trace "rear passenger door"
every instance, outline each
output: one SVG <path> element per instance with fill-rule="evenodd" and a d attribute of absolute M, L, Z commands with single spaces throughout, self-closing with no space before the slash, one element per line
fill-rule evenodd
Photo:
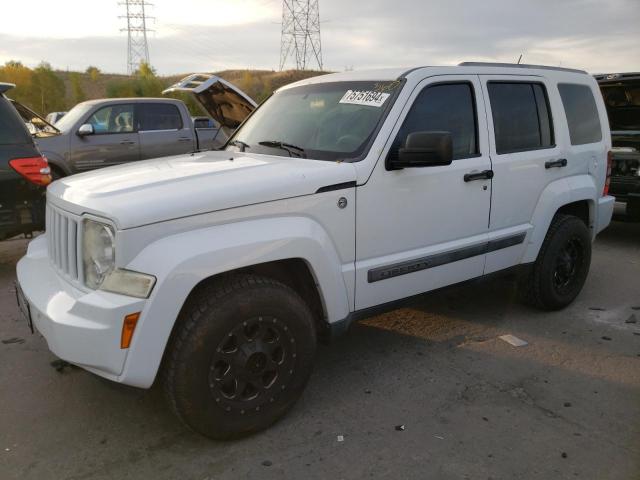
<path fill-rule="evenodd" d="M 137 105 L 140 129 L 139 134 L 141 154 L 141 159 L 146 159 L 188 153 L 195 149 L 194 144 L 193 131 L 191 123 L 185 125 L 180 111 L 174 103 L 141 103 Z"/>
<path fill-rule="evenodd" d="M 572 174 L 576 167 L 574 163 L 568 161 L 565 149 L 558 145 L 554 119 L 560 119 L 562 112 L 557 93 L 543 77 L 481 75 L 481 80 L 486 102 L 491 162 L 494 173 L 491 186 L 491 211 L 489 223 L 489 241 L 499 241 L 503 238 L 511 238 L 512 245 L 488 253 L 484 273 L 490 273 L 519 263 L 525 248 L 527 234 L 532 230 L 531 219 L 541 193 L 552 182 Z"/>

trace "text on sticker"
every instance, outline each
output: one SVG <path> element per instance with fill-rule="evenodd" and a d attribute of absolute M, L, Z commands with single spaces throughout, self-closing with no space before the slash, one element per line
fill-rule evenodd
<path fill-rule="evenodd" d="M 362 105 L 368 106 L 381 107 L 390 95 L 389 93 L 385 93 L 373 91 L 357 90 L 348 90 L 338 103 Z"/>

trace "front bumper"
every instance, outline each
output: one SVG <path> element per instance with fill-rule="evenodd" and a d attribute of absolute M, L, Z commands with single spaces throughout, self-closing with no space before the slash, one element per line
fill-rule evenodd
<path fill-rule="evenodd" d="M 596 216 L 595 229 L 595 234 L 597 234 L 606 228 L 610 223 L 612 218 L 615 202 L 615 197 L 608 195 L 598 199 Z"/>
<path fill-rule="evenodd" d="M 123 320 L 126 315 L 144 310 L 145 300 L 99 291 L 82 291 L 61 278 L 52 267 L 48 257 L 46 238 L 44 235 L 32 241 L 29 245 L 27 253 L 17 264 L 17 279 L 29 303 L 34 326 L 46 339 L 49 349 L 60 358 L 97 374 L 115 381 L 122 381 L 119 377 L 123 370 L 128 350 L 120 348 L 120 344 Z"/>

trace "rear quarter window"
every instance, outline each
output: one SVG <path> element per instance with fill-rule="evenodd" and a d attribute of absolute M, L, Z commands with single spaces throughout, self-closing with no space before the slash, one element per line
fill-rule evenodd
<path fill-rule="evenodd" d="M 586 85 L 570 84 L 559 84 L 558 87 L 567 120 L 572 145 L 580 145 L 600 142 L 602 139 L 602 131 L 598 112 L 593 93 L 590 87 Z"/>
<path fill-rule="evenodd" d="M 0 95 L 0 144 L 4 145 L 32 143 L 32 139 L 23 121 L 11 103 L 5 98 Z"/>

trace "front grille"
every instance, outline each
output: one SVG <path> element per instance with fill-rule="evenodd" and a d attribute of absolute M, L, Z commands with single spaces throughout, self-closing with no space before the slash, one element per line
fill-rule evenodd
<path fill-rule="evenodd" d="M 58 272 L 72 280 L 78 280 L 80 269 L 78 251 L 78 240 L 79 236 L 78 227 L 79 222 L 69 214 L 47 204 L 46 215 L 46 231 L 48 246 L 48 251 L 50 260 Z"/>

